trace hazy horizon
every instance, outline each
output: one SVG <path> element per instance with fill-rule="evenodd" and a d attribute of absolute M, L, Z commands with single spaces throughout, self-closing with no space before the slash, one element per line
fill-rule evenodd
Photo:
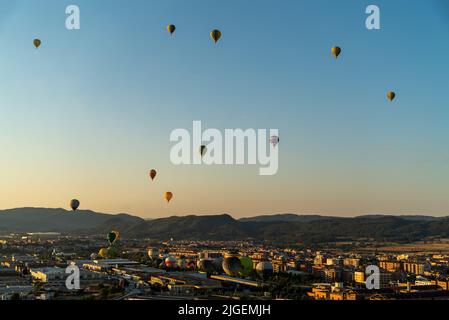
<path fill-rule="evenodd" d="M 340 217 L 345 218 L 350 218 L 368 216 L 393 216 L 397 217 L 406 216 L 420 216 L 437 217 L 435 218 L 444 217 L 448 217 L 449 214 L 437 215 L 431 215 L 423 213 L 411 214 L 378 213 L 364 213 L 352 215 L 336 215 L 321 213 L 306 213 L 284 212 L 278 212 L 254 214 L 250 214 L 239 216 L 238 217 L 228 212 L 206 213 L 201 214 L 195 213 L 189 213 L 169 214 L 165 216 L 152 216 L 151 218 L 147 216 L 143 216 L 129 212 L 102 212 L 93 210 L 86 208 L 81 208 L 76 211 L 84 212 L 82 211 L 90 211 L 96 213 L 113 215 L 126 214 L 138 217 L 144 219 L 158 219 L 176 216 L 176 217 L 197 216 L 210 216 L 229 215 L 235 219 L 251 218 L 263 216 L 289 215 L 308 216 Z M 57 207 L 53 208 L 49 207 L 31 207 L 19 207 L 4 209 L 0 209 L 0 212 L 4 211 L 25 209 L 60 210 L 64 210 L 69 213 L 72 213 L 76 215 L 77 212 L 74 212 L 70 209 L 62 207 Z"/>
<path fill-rule="evenodd" d="M 444 0 L 394 1 L 378 0 L 375 4 L 381 8 L 381 30 L 367 30 L 365 8 L 372 3 L 364 1 L 256 1 L 188 1 L 75 1 L 81 11 L 81 30 L 65 30 L 67 2 L 19 0 L 12 2 L 0 1 L 0 35 L 3 45 L 0 51 L 0 169 L 0 209 L 23 207 L 59 207 L 68 209 L 70 199 L 80 199 L 82 209 L 113 213 L 125 212 L 145 218 L 164 217 L 173 215 L 227 213 L 237 218 L 266 214 L 298 212 L 331 216 L 353 216 L 370 214 L 443 216 L 449 214 L 449 107 L 449 60 L 449 23 L 442 11 L 447 5 Z M 170 161 L 170 132 L 177 128 L 191 129 L 193 120 L 201 120 L 205 128 L 250 128 L 279 129 L 279 173 L 273 176 L 258 176 L 258 165 L 200 166 L 175 166 Z M 216 45 L 210 40 L 209 32 L 218 27 L 224 35 Z M 335 60 L 329 51 L 335 44 L 342 48 L 342 55 Z M 176 25 L 176 32 L 171 37 L 165 29 L 170 22 Z M 398 94 L 391 104 L 385 96 L 390 89 Z M 154 168 L 159 172 L 154 182 L 149 179 L 148 171 Z M 165 190 L 175 195 L 168 205 L 163 198 Z M 41 48 L 35 49 L 31 41 L 36 38 L 42 39 Z"/>

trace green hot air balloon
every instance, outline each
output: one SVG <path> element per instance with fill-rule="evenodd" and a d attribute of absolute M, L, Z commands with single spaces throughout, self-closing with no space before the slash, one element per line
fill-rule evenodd
<path fill-rule="evenodd" d="M 240 276 L 245 277 L 249 276 L 253 271 L 253 262 L 251 258 L 245 256 L 240 258 L 240 262 L 242 266 L 242 268 L 240 272 L 239 273 Z"/>
<path fill-rule="evenodd" d="M 111 246 L 118 240 L 119 236 L 119 232 L 117 231 L 112 231 L 108 233 L 107 238 L 109 242 L 109 243 Z"/>

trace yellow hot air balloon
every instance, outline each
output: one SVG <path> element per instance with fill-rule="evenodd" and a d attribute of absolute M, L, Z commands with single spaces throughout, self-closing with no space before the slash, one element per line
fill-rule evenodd
<path fill-rule="evenodd" d="M 211 31 L 210 35 L 211 37 L 214 41 L 216 44 L 219 41 L 222 35 L 221 31 L 217 29 L 213 29 L 215 30 Z"/>
<path fill-rule="evenodd" d="M 338 56 L 339 56 L 341 52 L 341 48 L 337 46 L 335 48 L 334 46 L 331 50 L 332 54 L 336 57 L 334 58 L 338 58 Z"/>
<path fill-rule="evenodd" d="M 167 31 L 171 34 L 173 34 L 175 32 L 176 28 L 176 26 L 172 24 L 169 24 L 167 27 Z"/>
<path fill-rule="evenodd" d="M 164 199 L 169 203 L 170 201 L 173 197 L 173 193 L 171 192 L 165 192 L 164 195 Z"/>
<path fill-rule="evenodd" d="M 393 101 L 394 100 L 396 96 L 395 92 L 391 91 L 387 93 L 387 98 L 391 101 Z"/>
<path fill-rule="evenodd" d="M 108 249 L 106 248 L 101 248 L 99 251 L 98 255 L 103 258 L 106 258 L 108 255 Z"/>
<path fill-rule="evenodd" d="M 34 39 L 33 41 L 34 47 L 35 45 L 36 49 L 40 47 L 41 43 L 41 40 L 39 39 Z"/>

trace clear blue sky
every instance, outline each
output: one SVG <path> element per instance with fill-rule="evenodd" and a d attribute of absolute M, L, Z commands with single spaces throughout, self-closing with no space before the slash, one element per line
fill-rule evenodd
<path fill-rule="evenodd" d="M 0 208 L 28 206 L 66 207 L 71 198 L 80 198 L 83 208 L 111 212 L 128 212 L 150 217 L 192 213 L 201 214 L 229 213 L 238 216 L 284 212 L 348 215 L 374 213 L 447 215 L 449 211 L 449 6 L 446 0 L 330 1 L 276 1 L 134 0 L 18 1 L 0 0 Z M 271 177 L 258 177 L 258 166 L 175 167 L 169 162 L 170 132 L 177 128 L 190 128 L 193 120 L 201 120 L 207 128 L 278 128 L 281 136 L 279 174 Z M 65 30 L 65 7 L 75 3 L 81 8 L 81 31 Z M 370 31 L 365 28 L 365 7 L 374 3 L 381 8 L 381 31 Z M 214 28 L 222 29 L 223 37 L 216 46 L 208 34 Z M 160 174 L 156 183 L 148 183 L 147 170 L 157 168 Z M 168 189 L 176 195 L 169 207 L 163 202 L 162 193 Z M 329 50 L 336 44 L 344 50 L 338 60 L 333 59 Z M 392 103 L 387 102 L 386 93 L 395 90 L 398 98 Z M 165 29 L 170 22 L 178 27 L 172 38 Z M 37 50 L 31 45 L 34 38 L 42 39 L 42 46 Z"/>

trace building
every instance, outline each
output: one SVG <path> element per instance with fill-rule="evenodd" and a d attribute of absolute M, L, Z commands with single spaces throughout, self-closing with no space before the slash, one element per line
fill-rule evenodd
<path fill-rule="evenodd" d="M 424 275 L 425 269 L 425 265 L 420 263 L 406 262 L 403 265 L 403 271 L 404 271 L 410 274 L 420 275 Z"/>
<path fill-rule="evenodd" d="M 90 262 L 86 263 L 83 264 L 83 268 L 89 270 L 99 272 L 105 272 L 111 270 L 112 268 L 116 268 L 117 269 L 123 267 L 127 267 L 136 266 L 140 264 L 137 262 L 126 259 L 102 259 L 100 260 L 94 260 Z"/>
<path fill-rule="evenodd" d="M 337 268 L 332 267 L 330 268 L 325 268 L 324 271 L 324 275 L 325 281 L 329 282 L 333 282 L 340 281 L 343 279 L 343 271 L 341 268 L 335 267 Z"/>
<path fill-rule="evenodd" d="M 366 276 L 364 271 L 355 271 L 354 274 L 354 281 L 356 284 L 365 285 L 366 283 Z"/>
<path fill-rule="evenodd" d="M 402 270 L 402 263 L 399 261 L 379 261 L 379 267 L 388 271 L 389 272 L 393 272 Z"/>
<path fill-rule="evenodd" d="M 159 285 L 167 288 L 172 294 L 177 295 L 204 295 L 209 294 L 216 290 L 218 290 L 222 288 L 221 282 L 216 280 L 210 279 L 206 277 L 195 276 L 191 274 L 180 272 L 175 272 L 164 274 L 152 275 L 150 279 L 150 283 L 154 285 Z"/>
<path fill-rule="evenodd" d="M 380 268 L 380 276 L 379 281 L 380 289 L 389 288 L 391 287 L 391 273 L 384 269 Z"/>
<path fill-rule="evenodd" d="M 52 267 L 47 267 L 43 268 L 34 268 L 30 270 L 33 281 L 37 281 L 51 286 L 65 286 L 65 282 L 67 278 L 66 270 L 64 268 Z M 88 286 L 94 282 L 103 279 L 103 277 L 97 273 L 88 271 L 86 270 L 80 269 L 80 283 L 82 287 Z"/>
<path fill-rule="evenodd" d="M 356 258 L 347 258 L 343 259 L 343 265 L 346 267 L 354 267 L 352 268 L 357 269 L 360 265 L 360 259 Z"/>
<path fill-rule="evenodd" d="M 321 252 L 317 252 L 315 257 L 313 261 L 313 264 L 316 266 L 321 266 L 325 264 L 325 262 L 327 259 L 323 254 L 322 256 Z"/>

